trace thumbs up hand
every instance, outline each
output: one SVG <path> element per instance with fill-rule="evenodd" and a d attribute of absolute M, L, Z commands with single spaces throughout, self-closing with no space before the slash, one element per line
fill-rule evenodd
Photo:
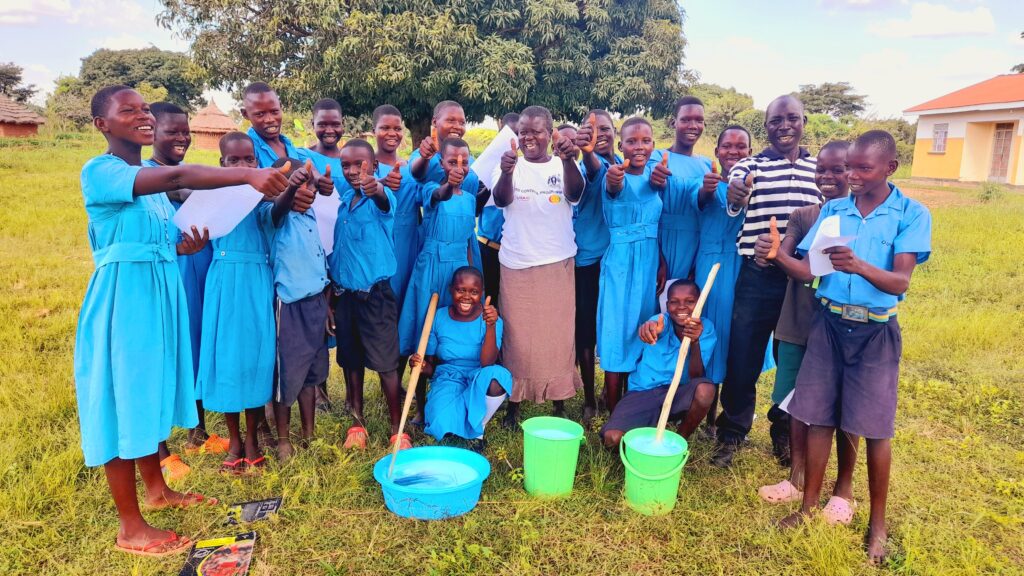
<path fill-rule="evenodd" d="M 511 149 L 502 155 L 500 164 L 502 173 L 506 175 L 511 176 L 516 164 L 518 160 L 518 144 L 516 139 L 512 139 L 510 143 L 511 145 Z"/>
<path fill-rule="evenodd" d="M 324 172 L 317 181 L 316 186 L 318 192 L 323 195 L 328 196 L 332 194 L 334 190 L 334 184 L 331 175 L 331 165 L 327 164 Z"/>
<path fill-rule="evenodd" d="M 401 162 L 397 162 L 388 174 L 382 181 L 383 185 L 397 192 L 401 186 L 402 180 L 402 175 L 400 170 L 403 163 Z"/>
<path fill-rule="evenodd" d="M 485 323 L 488 327 L 495 325 L 498 319 L 498 312 L 491 304 L 491 297 L 487 296 L 484 303 L 482 315 Z"/>
<path fill-rule="evenodd" d="M 650 177 L 650 185 L 656 189 L 663 189 L 666 187 L 668 179 L 672 174 L 667 165 L 669 152 L 667 150 L 663 152 L 661 161 L 655 165 Z"/>
<path fill-rule="evenodd" d="M 608 167 L 606 177 L 606 185 L 610 193 L 617 194 L 623 190 L 624 184 L 625 170 L 629 168 L 631 160 L 627 159 L 621 164 L 614 164 Z"/>
<path fill-rule="evenodd" d="M 659 314 L 657 321 L 648 321 L 641 325 L 639 332 L 639 336 L 642 342 L 649 345 L 655 344 L 658 340 L 665 327 L 664 314 Z"/>

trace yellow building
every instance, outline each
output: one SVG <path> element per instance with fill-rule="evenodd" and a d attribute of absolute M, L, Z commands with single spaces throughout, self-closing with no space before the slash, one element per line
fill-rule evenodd
<path fill-rule="evenodd" d="M 1024 74 L 1008 74 L 998 76 L 918 105 L 904 111 L 904 116 L 918 116 L 917 134 L 912 171 L 913 177 L 975 182 L 988 181 L 1024 186 L 1024 161 L 1021 144 L 1024 127 Z"/>

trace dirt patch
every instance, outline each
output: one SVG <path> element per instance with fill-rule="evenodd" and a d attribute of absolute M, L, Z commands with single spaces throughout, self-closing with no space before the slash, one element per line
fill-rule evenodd
<path fill-rule="evenodd" d="M 963 206 L 975 205 L 979 203 L 976 190 L 972 188 L 962 187 L 920 187 L 912 185 L 904 185 L 899 188 L 906 195 L 922 203 L 929 208 L 938 207 Z"/>

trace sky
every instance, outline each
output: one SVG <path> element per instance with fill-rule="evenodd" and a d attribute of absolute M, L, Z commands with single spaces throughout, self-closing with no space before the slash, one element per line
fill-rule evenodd
<path fill-rule="evenodd" d="M 1013 65 L 1024 62 L 1024 0 L 792 0 L 765 2 L 758 0 L 682 0 L 687 16 L 683 29 L 688 41 L 683 65 L 699 73 L 702 81 L 733 87 L 752 96 L 757 107 L 764 108 L 775 96 L 797 90 L 800 84 L 847 81 L 868 100 L 868 114 L 883 117 L 898 116 L 906 108 L 1010 70 Z M 78 73 L 81 59 L 99 48 L 123 49 L 153 46 L 171 50 L 188 51 L 188 44 L 154 22 L 162 7 L 158 0 L 0 0 L 0 61 L 13 61 L 25 68 L 25 80 L 49 92 L 57 76 Z M 211 94 L 223 109 L 233 103 L 225 92 Z"/>

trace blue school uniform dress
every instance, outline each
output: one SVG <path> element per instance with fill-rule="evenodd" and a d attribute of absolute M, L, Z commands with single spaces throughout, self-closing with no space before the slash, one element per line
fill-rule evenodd
<path fill-rule="evenodd" d="M 430 382 L 425 411 L 426 425 L 425 432 L 440 441 L 447 433 L 468 439 L 478 438 L 484 434 L 484 418 L 486 414 L 486 396 L 491 380 L 497 381 L 508 395 L 512 390 L 512 376 L 507 369 L 500 365 L 480 366 L 480 355 L 486 331 L 486 325 L 482 316 L 467 323 L 451 319 L 448 307 L 438 309 L 428 342 L 427 355 L 437 356 L 443 363 L 436 367 Z M 504 323 L 499 317 L 495 326 L 496 344 L 500 350 Z"/>
<path fill-rule="evenodd" d="M 134 181 L 142 166 L 133 166 L 112 154 L 91 159 L 82 168 L 81 184 L 88 221 L 88 237 L 95 265 L 79 314 L 74 355 L 75 384 L 85 465 L 100 466 L 115 458 L 132 459 L 156 453 L 158 444 L 169 436 L 172 426 L 190 428 L 197 425 L 191 348 L 188 337 L 187 299 L 176 260 L 177 229 L 171 221 L 173 210 L 165 194 L 133 196 Z"/>
<path fill-rule="evenodd" d="M 663 208 L 660 224 L 660 246 L 667 263 L 667 279 L 676 279 L 689 277 L 693 269 L 698 248 L 699 236 L 699 212 L 689 196 L 676 191 L 666 190 L 662 192 Z M 660 162 L 663 154 L 669 154 L 668 167 L 674 177 L 684 179 L 701 179 L 711 168 L 711 160 L 702 156 L 689 156 L 673 153 L 667 150 L 660 150 L 652 154 L 649 165 Z"/>
<path fill-rule="evenodd" d="M 630 373 L 636 368 L 643 344 L 637 337 L 637 329 L 641 322 L 657 311 L 656 286 L 659 261 L 658 225 L 662 209 L 661 195 L 649 185 L 650 169 L 639 175 L 625 174 L 624 189 L 613 198 L 604 187 L 603 213 L 610 235 L 610 243 L 601 261 L 601 270 L 599 286 L 597 327 L 598 333 L 597 351 L 602 369 L 609 372 Z"/>
<path fill-rule="evenodd" d="M 271 202 L 261 202 L 226 236 L 213 240 L 213 260 L 207 276 L 199 372 L 196 385 L 205 409 L 225 413 L 237 413 L 247 409 L 262 407 L 271 399 L 276 350 L 276 330 L 273 306 L 274 298 L 274 281 L 269 256 L 269 239 L 272 235 Z"/>
<path fill-rule="evenodd" d="M 274 162 L 278 160 L 279 156 L 263 138 L 256 132 L 254 128 L 250 127 L 247 133 L 254 143 L 254 147 L 258 164 L 260 168 L 267 168 L 272 166 Z M 299 151 L 294 146 L 289 138 L 281 133 L 279 137 L 286 149 L 286 157 L 300 159 Z"/>
<path fill-rule="evenodd" d="M 398 190 L 393 192 L 396 202 L 394 213 L 393 236 L 395 248 L 396 270 L 390 281 L 392 289 L 401 310 L 421 243 L 420 224 L 422 201 L 420 190 L 421 185 L 413 178 L 408 163 L 400 168 L 402 179 Z M 378 164 L 375 173 L 375 179 L 385 179 L 394 167 L 385 164 Z"/>
<path fill-rule="evenodd" d="M 416 260 L 399 318 L 400 353 L 405 357 L 414 353 L 419 340 L 432 293 L 439 294 L 438 308 L 451 304 L 449 288 L 453 274 L 458 268 L 469 265 L 480 268 L 478 243 L 474 238 L 476 199 L 475 193 L 479 186 L 479 179 L 473 171 L 468 173 L 460 188 L 463 194 L 454 194 L 446 201 L 434 202 L 431 197 L 439 187 L 438 183 L 428 182 L 420 187 L 421 202 L 423 206 L 423 222 L 424 242 Z"/>

